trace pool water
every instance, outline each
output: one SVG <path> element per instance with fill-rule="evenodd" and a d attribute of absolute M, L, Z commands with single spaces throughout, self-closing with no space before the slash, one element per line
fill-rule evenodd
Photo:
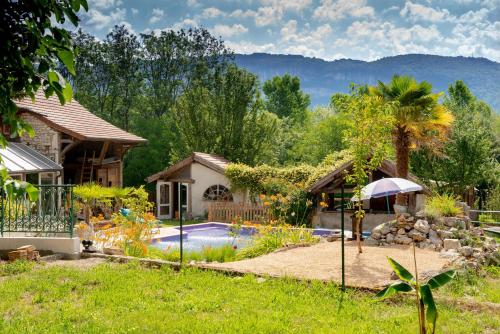
<path fill-rule="evenodd" d="M 231 245 L 235 246 L 239 249 L 246 247 L 252 242 L 252 236 L 257 231 L 250 227 L 242 227 L 239 233 L 236 237 L 231 234 L 231 226 L 227 224 L 217 223 L 206 223 L 204 224 L 190 225 L 183 227 L 183 249 L 189 251 L 200 251 L 205 247 L 211 247 L 215 248 L 227 245 Z M 162 250 L 180 248 L 180 243 L 179 236 L 175 235 L 158 239 L 154 239 L 151 245 Z M 313 235 L 324 236 L 340 230 L 335 230 L 319 228 L 313 230 Z M 346 237 L 350 237 L 350 231 L 346 231 Z"/>
<path fill-rule="evenodd" d="M 183 249 L 190 251 L 200 251 L 205 247 L 211 247 L 215 248 L 227 245 L 233 245 L 239 248 L 243 248 L 251 242 L 251 237 L 254 232 L 252 228 L 242 228 L 237 238 L 230 234 L 230 226 L 223 224 L 200 224 L 193 226 L 186 226 L 183 230 Z M 179 236 L 171 236 L 155 240 L 151 245 L 163 250 L 170 249 L 179 248 L 180 246 Z"/>

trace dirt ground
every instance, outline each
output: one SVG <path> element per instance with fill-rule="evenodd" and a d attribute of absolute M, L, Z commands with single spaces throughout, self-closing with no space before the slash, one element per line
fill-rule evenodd
<path fill-rule="evenodd" d="M 87 259 L 69 260 L 57 260 L 47 261 L 44 263 L 44 267 L 59 266 L 65 266 L 79 269 L 83 270 L 87 270 L 102 263 L 106 262 L 106 259 L 100 258 L 85 258 Z"/>
<path fill-rule="evenodd" d="M 309 247 L 301 247 L 269 254 L 252 259 L 225 263 L 209 264 L 205 267 L 213 267 L 245 273 L 251 273 L 262 275 L 289 277 L 304 279 L 314 279 L 329 281 L 341 282 L 341 243 L 337 241 L 319 243 Z M 345 243 L 345 264 L 346 286 L 375 289 L 387 285 L 391 278 L 392 269 L 387 261 L 388 256 L 394 259 L 414 273 L 413 251 L 411 246 L 372 247 L 364 246 L 362 255 L 358 253 L 355 241 Z M 419 273 L 425 275 L 425 272 L 440 271 L 449 261 L 440 257 L 438 252 L 416 248 L 417 265 Z"/>

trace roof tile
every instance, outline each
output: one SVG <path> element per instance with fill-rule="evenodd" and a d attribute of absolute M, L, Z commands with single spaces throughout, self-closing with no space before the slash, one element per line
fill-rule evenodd
<path fill-rule="evenodd" d="M 96 116 L 81 105 L 75 100 L 68 102 L 64 105 L 61 105 L 58 98 L 54 95 L 46 99 L 43 92 L 41 90 L 36 93 L 36 100 L 34 104 L 30 98 L 25 98 L 16 102 L 19 109 L 33 113 L 42 117 L 59 128 L 59 130 L 84 140 L 110 140 L 133 143 L 139 143 L 146 142 L 147 140 L 127 132 Z"/>

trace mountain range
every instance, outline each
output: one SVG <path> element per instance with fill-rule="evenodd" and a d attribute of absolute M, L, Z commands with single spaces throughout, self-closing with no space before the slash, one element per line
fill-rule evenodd
<path fill-rule="evenodd" d="M 258 75 L 262 82 L 275 76 L 287 73 L 297 76 L 301 79 L 302 89 L 311 95 L 312 105 L 327 105 L 332 94 L 338 92 L 348 92 L 350 83 L 375 85 L 380 80 L 387 83 L 394 74 L 411 75 L 420 81 L 424 80 L 430 82 L 433 86 L 433 90 L 446 92 L 450 84 L 458 80 L 463 80 L 477 97 L 491 105 L 496 111 L 500 111 L 500 63 L 483 58 L 465 57 L 453 57 L 419 54 L 412 54 L 387 57 L 372 61 L 366 61 L 347 59 L 328 61 L 296 55 L 283 55 L 275 54 L 256 53 L 247 55 L 235 54 L 235 62 L 240 66 Z"/>

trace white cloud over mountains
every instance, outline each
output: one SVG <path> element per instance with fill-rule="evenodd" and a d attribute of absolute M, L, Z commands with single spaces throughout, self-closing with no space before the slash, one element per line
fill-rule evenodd
<path fill-rule="evenodd" d="M 81 15 L 83 28 L 102 37 L 116 24 L 124 24 L 132 30 L 145 32 L 203 26 L 215 35 L 223 38 L 228 46 L 240 53 L 263 52 L 299 54 L 327 59 L 343 57 L 369 60 L 386 56 L 407 53 L 425 53 L 447 55 L 481 56 L 500 61 L 500 0 L 403 0 L 399 1 L 363 0 L 255 0 L 213 1 L 191 0 L 152 6 L 146 2 L 127 0 L 90 0 L 89 12 Z"/>

